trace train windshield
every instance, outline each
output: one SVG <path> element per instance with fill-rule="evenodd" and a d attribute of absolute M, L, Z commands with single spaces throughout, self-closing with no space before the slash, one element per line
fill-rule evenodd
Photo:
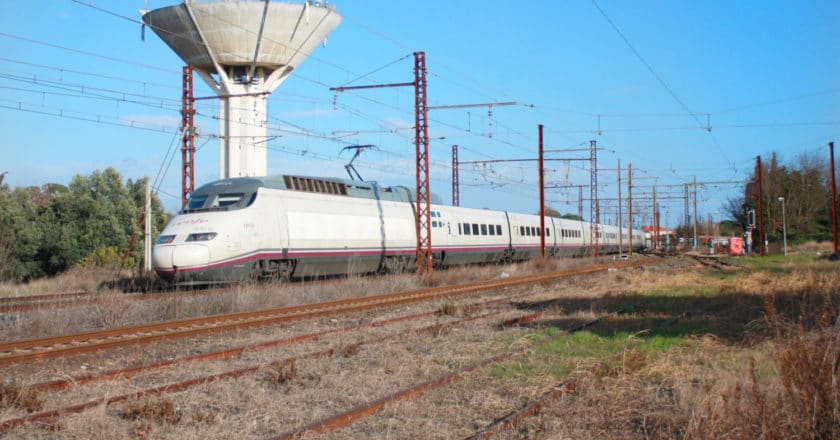
<path fill-rule="evenodd" d="M 254 179 L 230 179 L 216 182 L 206 185 L 198 189 L 193 193 L 182 212 L 187 213 L 218 211 L 226 211 L 242 209 L 252 205 L 256 199 L 257 194 L 257 190 L 260 185 L 254 183 Z"/>

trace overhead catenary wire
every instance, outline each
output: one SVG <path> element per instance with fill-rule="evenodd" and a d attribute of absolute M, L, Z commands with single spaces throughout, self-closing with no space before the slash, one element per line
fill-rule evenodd
<path fill-rule="evenodd" d="M 499 157 L 499 152 L 485 147 L 485 145 L 490 145 L 483 142 L 487 139 L 475 133 L 470 134 L 464 133 L 459 130 L 459 134 L 455 134 L 447 133 L 447 138 L 453 138 L 457 136 L 464 136 L 468 139 L 473 139 L 474 141 L 465 143 L 472 144 L 472 150 L 469 146 L 464 149 L 472 154 L 481 155 L 478 157 L 483 157 L 494 158 Z M 518 148 L 527 148 L 528 142 L 518 142 L 520 133 L 506 133 L 506 137 L 504 139 L 510 142 L 510 145 L 516 146 Z M 374 112 L 370 111 L 365 112 L 367 119 L 365 120 L 378 125 L 388 123 L 391 121 L 386 121 Z M 353 122 L 356 123 L 361 116 L 362 112 L 355 113 L 353 109 L 354 105 L 345 105 L 345 107 L 339 109 L 343 112 L 347 112 L 347 114 L 352 114 Z M 304 133 L 309 129 L 304 126 L 308 126 L 309 124 L 298 125 L 298 128 L 307 128 L 296 135 L 307 136 L 310 135 Z M 389 132 L 385 137 L 388 139 L 395 139 L 398 143 L 400 139 L 396 137 L 391 137 L 392 134 L 397 136 L 401 133 L 393 133 Z M 271 143 L 275 145 L 285 142 L 282 139 Z M 603 115 L 606 117 L 625 117 L 621 115 Z M 397 155 L 400 153 L 389 151 L 382 154 L 392 154 Z M 327 100 L 317 100 L 318 103 L 323 103 L 328 102 Z M 457 124 L 451 124 L 458 129 L 463 128 Z M 331 140 L 328 132 L 326 136 L 322 138 Z M 441 77 L 440 80 L 446 80 L 446 77 Z M 409 157 L 406 155 L 401 155 L 398 157 Z M 137 19 L 131 22 L 138 23 Z M 452 128 L 454 132 L 456 128 L 450 127 L 446 128 Z M 497 126 L 501 126 L 503 124 L 497 124 Z M 505 172 L 502 170 L 497 170 L 500 172 Z M 717 126 L 714 128 L 723 128 Z M 312 147 L 316 149 L 321 147 Z M 206 108 L 210 108 L 209 104 Z M 645 116 L 637 116 L 641 118 Z M 378 117 L 379 121 L 375 121 Z M 312 124 L 313 128 L 316 124 Z M 313 130 L 313 132 L 317 132 L 317 130 Z M 275 119 L 271 118 L 273 122 Z M 697 129 L 695 127 L 691 129 Z M 318 134 L 324 134 L 323 132 Z M 398 149 L 394 151 L 400 151 Z M 75 2 L 80 4 L 80 2 Z"/>
<path fill-rule="evenodd" d="M 713 142 L 721 155 L 727 163 L 731 162 L 723 150 L 716 137 L 712 134 L 710 129 L 702 123 L 698 117 L 684 102 L 665 81 L 653 68 L 650 63 L 646 60 L 613 21 L 600 6 L 596 0 L 591 0 L 592 3 L 612 28 L 626 44 L 640 61 L 668 93 L 697 123 L 699 128 L 707 129 Z"/>

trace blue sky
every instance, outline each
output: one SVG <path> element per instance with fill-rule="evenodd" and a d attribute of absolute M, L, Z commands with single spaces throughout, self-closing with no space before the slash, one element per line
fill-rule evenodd
<path fill-rule="evenodd" d="M 626 164 L 632 161 L 637 194 L 651 190 L 642 186 L 658 184 L 663 222 L 672 226 L 683 218 L 682 184 L 691 181 L 743 181 L 752 172 L 755 156 L 777 152 L 784 162 L 806 152 L 827 158 L 827 141 L 840 141 L 840 52 L 837 48 L 840 1 L 659 1 L 575 0 L 519 2 L 492 0 L 481 2 L 453 1 L 400 2 L 396 1 L 331 1 L 345 20 L 269 99 L 270 131 L 279 136 L 267 141 L 269 173 L 344 176 L 349 154 L 340 150 L 347 144 L 377 144 L 354 163 L 364 179 L 410 186 L 414 184 L 413 89 L 403 88 L 334 93 L 327 90 L 375 71 L 352 84 L 412 82 L 413 50 L 426 51 L 430 106 L 513 101 L 524 105 L 431 111 L 431 190 L 447 202 L 451 199 L 451 145 L 459 144 L 461 162 L 536 158 L 538 124 L 544 124 L 546 150 L 580 148 L 598 141 L 600 197 L 616 198 L 616 165 L 620 159 L 626 184 Z M 142 42 L 138 9 L 168 6 L 177 2 L 150 0 L 34 0 L 9 6 L 0 19 L 0 125 L 6 182 L 14 186 L 68 183 L 72 177 L 112 165 L 127 178 L 158 177 L 161 200 L 174 213 L 180 202 L 180 152 L 170 163 L 166 153 L 177 144 L 182 61 L 148 28 Z M 461 166 L 461 206 L 538 212 L 537 170 L 533 161 Z M 698 218 L 723 218 L 725 200 L 741 192 L 740 184 L 701 186 Z M 588 164 L 577 161 L 547 163 L 548 186 L 589 184 Z M 198 138 L 196 181 L 200 185 L 218 176 L 218 140 Z M 562 212 L 577 213 L 577 190 L 548 190 L 548 204 Z M 218 134 L 216 101 L 200 101 L 197 123 L 202 133 Z M 615 202 L 603 202 L 603 219 L 614 222 Z M 586 157 L 585 153 L 547 153 L 546 158 Z M 196 96 L 210 96 L 210 90 L 196 77 Z M 672 184 L 672 198 L 661 199 Z"/>

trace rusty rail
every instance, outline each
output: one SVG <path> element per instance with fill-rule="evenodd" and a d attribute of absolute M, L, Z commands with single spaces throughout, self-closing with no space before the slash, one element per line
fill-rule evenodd
<path fill-rule="evenodd" d="M 264 326 L 334 314 L 349 313 L 395 306 L 434 299 L 468 295 L 484 291 L 535 283 L 576 275 L 588 274 L 616 267 L 631 267 L 649 263 L 643 260 L 607 265 L 600 265 L 498 280 L 481 281 L 460 285 L 417 290 L 374 296 L 339 300 L 322 303 L 206 317 L 90 332 L 57 337 L 0 343 L 0 366 L 109 349 L 233 330 Z"/>
<path fill-rule="evenodd" d="M 333 355 L 337 349 L 330 348 L 300 355 L 281 359 L 268 364 L 262 364 L 199 377 L 179 382 L 159 386 L 131 393 L 97 399 L 63 408 L 45 411 L 0 422 L 0 433 L 6 432 L 18 426 L 28 423 L 35 423 L 71 414 L 79 413 L 91 408 L 103 405 L 107 406 L 112 404 L 153 395 L 182 391 L 198 385 L 214 382 L 221 379 L 236 378 L 255 372 L 267 365 L 281 365 L 298 360 L 318 358 Z M 362 342 L 361 345 L 380 342 L 401 337 L 407 334 L 435 329 L 436 324 L 418 329 L 411 329 L 399 332 L 373 340 Z M 463 318 L 452 323 L 459 324 L 504 313 L 501 310 Z M 64 384 L 55 386 L 48 382 L 40 385 L 48 389 L 53 388 L 58 389 L 68 386 Z M 368 326 L 385 325 L 398 318 L 377 323 L 368 324 Z M 432 315 L 436 312 L 429 312 L 420 315 Z M 140 373 L 132 370 L 128 374 L 135 374 Z M 172 365 L 166 365 L 161 368 L 165 368 Z"/>
<path fill-rule="evenodd" d="M 318 434 L 343 427 L 363 418 L 378 413 L 388 404 L 414 398 L 443 385 L 459 380 L 464 376 L 469 373 L 489 365 L 498 363 L 528 353 L 536 346 L 543 345 L 601 322 L 614 315 L 622 313 L 626 310 L 637 307 L 640 304 L 624 307 L 587 322 L 575 326 L 557 335 L 546 338 L 534 345 L 494 355 L 459 369 L 406 389 L 388 395 L 381 398 L 327 418 L 309 424 L 301 428 L 283 433 L 272 439 L 283 440 L 296 438 L 306 433 Z"/>

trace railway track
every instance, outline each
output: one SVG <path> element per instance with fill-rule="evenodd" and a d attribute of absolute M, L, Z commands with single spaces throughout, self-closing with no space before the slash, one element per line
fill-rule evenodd
<path fill-rule="evenodd" d="M 241 329 L 265 326 L 297 320 L 399 306 L 403 304 L 472 294 L 484 291 L 553 280 L 559 278 L 603 271 L 610 268 L 631 267 L 647 264 L 645 260 L 599 265 L 548 273 L 470 283 L 461 285 L 440 287 L 306 305 L 206 317 L 113 329 L 56 337 L 0 343 L 0 365 L 34 361 L 167 340 Z"/>
<path fill-rule="evenodd" d="M 47 308 L 59 307 L 77 304 L 85 304 L 91 301 L 97 293 L 87 292 L 77 292 L 73 293 L 67 293 L 9 297 L 4 297 L 0 298 L 0 313 L 6 313 Z"/>
<path fill-rule="evenodd" d="M 347 333 L 370 327 L 384 326 L 400 322 L 425 318 L 436 314 L 436 312 L 427 312 L 346 328 L 316 333 L 265 343 L 202 354 L 174 361 L 167 361 L 152 365 L 109 372 L 94 376 L 84 376 L 36 384 L 28 388 L 39 391 L 53 391 L 62 389 L 72 385 L 78 385 L 101 380 L 123 379 L 139 374 L 171 367 L 177 364 L 190 364 L 197 361 L 217 360 L 240 355 L 245 351 L 253 351 L 294 344 L 317 339 L 329 333 Z M 251 366 L 198 377 L 178 382 L 170 383 L 130 393 L 101 398 L 69 406 L 28 415 L 0 422 L 0 434 L 25 423 L 37 423 L 54 418 L 82 412 L 91 408 L 102 405 L 110 405 L 134 399 L 163 394 L 183 391 L 198 385 L 210 383 L 222 379 L 232 379 L 254 373 L 265 367 L 264 362 Z M 285 365 L 302 359 L 327 357 L 336 353 L 337 349 L 332 347 L 274 361 L 269 365 Z M 435 330 L 437 323 L 422 328 L 405 330 L 360 343 L 359 345 L 374 344 L 397 339 L 410 333 Z M 463 317 L 449 324 L 457 325 L 476 320 L 490 318 L 504 311 L 492 311 Z M 491 305 L 505 300 L 484 301 L 484 305 Z"/>
<path fill-rule="evenodd" d="M 85 292 L 50 294 L 0 298 L 0 313 L 7 313 L 86 306 L 94 304 L 111 295 L 119 295 L 134 301 L 156 301 L 170 299 L 174 296 L 187 297 L 204 296 L 224 293 L 228 291 L 224 289 L 204 289 L 200 290 L 176 291 L 149 293 L 127 293 Z"/>

